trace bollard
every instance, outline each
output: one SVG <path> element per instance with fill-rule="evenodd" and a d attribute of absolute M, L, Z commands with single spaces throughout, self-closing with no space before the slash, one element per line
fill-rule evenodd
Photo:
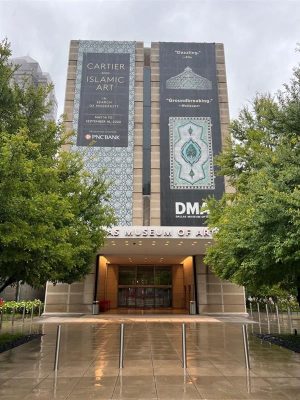
<path fill-rule="evenodd" d="M 22 324 L 24 324 L 25 316 L 26 309 L 24 305 L 23 309 L 22 318 Z"/>
<path fill-rule="evenodd" d="M 293 333 L 292 321 L 291 316 L 291 312 L 289 307 L 287 307 L 288 319 L 289 324 L 290 332 Z"/>
<path fill-rule="evenodd" d="M 119 367 L 120 369 L 124 368 L 124 323 L 121 323 L 120 328 L 120 342 L 119 359 Z"/>
<path fill-rule="evenodd" d="M 268 332 L 270 335 L 270 322 L 269 313 L 268 306 L 269 305 L 265 304 L 266 312 L 267 320 Z"/>
<path fill-rule="evenodd" d="M 186 326 L 184 322 L 182 325 L 182 366 L 185 370 L 187 367 L 186 350 Z"/>
<path fill-rule="evenodd" d="M 39 318 L 41 314 L 41 303 L 39 303 L 38 314 Z"/>
<path fill-rule="evenodd" d="M 253 312 L 252 308 L 252 304 L 251 301 L 249 304 L 250 308 L 250 315 L 253 320 Z"/>
<path fill-rule="evenodd" d="M 250 366 L 249 351 L 248 340 L 247 329 L 246 325 L 243 325 L 242 328 L 243 338 L 244 350 L 245 358 L 245 362 L 247 370 L 250 370 Z"/>
<path fill-rule="evenodd" d="M 61 331 L 61 325 L 58 325 L 57 328 L 56 344 L 55 353 L 54 367 L 54 371 L 56 371 L 58 370 L 59 358 L 60 349 Z"/>
<path fill-rule="evenodd" d="M 276 315 L 278 328 L 278 332 L 280 335 L 281 331 L 279 316 L 279 312 L 277 304 L 275 305 Z"/>
<path fill-rule="evenodd" d="M 252 391 L 251 385 L 251 381 L 250 370 L 247 370 L 247 374 L 246 378 L 247 382 L 247 393 L 251 393 Z"/>
<path fill-rule="evenodd" d="M 34 307 L 32 304 L 31 313 L 31 324 L 33 320 L 33 315 Z"/>
<path fill-rule="evenodd" d="M 11 324 L 14 325 L 15 311 L 15 307 L 13 307 L 12 312 Z"/>

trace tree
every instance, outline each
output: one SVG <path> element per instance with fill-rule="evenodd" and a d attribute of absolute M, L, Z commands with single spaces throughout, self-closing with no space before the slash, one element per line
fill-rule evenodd
<path fill-rule="evenodd" d="M 113 212 L 109 205 L 108 185 L 103 177 L 103 171 L 93 175 L 84 169 L 83 161 L 78 153 L 64 151 L 62 147 L 69 139 L 62 122 L 48 121 L 44 118 L 48 111 L 47 96 L 51 87 L 34 87 L 25 83 L 22 88 L 12 83 L 13 68 L 9 63 L 10 50 L 7 41 L 3 41 L 0 46 L 0 224 L 0 292 L 6 287 L 20 281 L 35 287 L 43 285 L 46 281 L 71 283 L 80 279 L 88 273 L 97 250 L 103 245 L 106 234 L 105 228 L 114 222 Z"/>
<path fill-rule="evenodd" d="M 231 139 L 227 147 L 218 159 L 221 174 L 226 175 L 234 189 L 234 193 L 224 195 L 220 201 L 209 199 L 208 204 L 210 212 L 208 222 L 210 226 L 218 228 L 213 246 L 209 248 L 205 260 L 212 268 L 218 276 L 249 288 L 252 292 L 265 286 L 279 285 L 283 288 L 298 289 L 297 299 L 300 305 L 300 136 L 300 68 L 294 70 L 292 81 L 274 96 L 266 95 L 257 95 L 252 104 L 252 108 L 244 107 L 237 120 L 233 121 L 230 128 Z"/>

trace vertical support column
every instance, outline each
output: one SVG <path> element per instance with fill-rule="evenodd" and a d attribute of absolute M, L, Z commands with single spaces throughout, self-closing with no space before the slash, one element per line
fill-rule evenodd
<path fill-rule="evenodd" d="M 250 315 L 252 319 L 253 317 L 252 303 L 252 302 L 250 300 L 249 304 L 250 310 Z"/>
<path fill-rule="evenodd" d="M 159 56 L 159 43 L 151 43 L 150 67 L 151 75 L 151 140 L 150 144 L 151 150 L 151 190 L 150 213 L 150 225 L 159 226 L 161 225 L 160 211 L 161 207 L 160 194 L 161 190 L 160 183 L 161 179 L 160 160 L 160 117 L 160 92 L 159 87 L 160 83 Z"/>
<path fill-rule="evenodd" d="M 99 274 L 100 262 L 99 264 L 100 259 L 100 255 L 98 255 L 96 256 L 95 271 L 95 275 L 94 290 L 93 302 L 97 301 L 98 284 Z"/>
<path fill-rule="evenodd" d="M 266 314 L 267 320 L 268 332 L 270 335 L 270 322 L 269 313 L 268 306 L 267 304 L 265 305 L 266 309 Z"/>
<path fill-rule="evenodd" d="M 198 294 L 197 274 L 196 260 L 196 256 L 193 256 L 193 268 L 194 286 L 194 297 L 196 309 L 196 314 L 199 314 Z"/>
<path fill-rule="evenodd" d="M 281 331 L 281 327 L 280 325 L 279 314 L 278 306 L 276 303 L 275 305 L 276 315 L 278 328 L 278 332 L 280 335 Z"/>
<path fill-rule="evenodd" d="M 260 334 L 262 333 L 261 322 L 260 306 L 258 302 L 257 303 L 257 308 L 258 316 L 259 330 Z"/>
<path fill-rule="evenodd" d="M 144 139 L 143 134 L 143 128 L 145 124 L 144 119 L 145 118 L 143 105 L 144 103 L 144 51 L 145 51 L 143 42 L 135 42 L 135 71 L 134 94 L 134 128 L 133 157 L 133 182 L 132 225 L 139 225 L 137 226 L 145 225 L 143 219 L 143 214 L 145 207 L 143 195 L 143 177 L 144 173 L 143 156 L 143 144 Z"/>
<path fill-rule="evenodd" d="M 150 225 L 150 206 L 151 184 L 151 84 L 150 49 L 146 48 L 148 49 L 144 49 L 144 62 L 143 85 L 143 171 L 142 175 L 143 183 L 143 187 L 142 191 L 143 195 L 143 225 L 146 226 Z"/>
<path fill-rule="evenodd" d="M 290 329 L 290 333 L 294 333 L 293 332 L 292 320 L 290 307 L 287 307 L 288 318 L 289 328 Z"/>
<path fill-rule="evenodd" d="M 187 367 L 186 350 L 186 325 L 184 322 L 182 325 L 182 366 L 185 370 Z"/>

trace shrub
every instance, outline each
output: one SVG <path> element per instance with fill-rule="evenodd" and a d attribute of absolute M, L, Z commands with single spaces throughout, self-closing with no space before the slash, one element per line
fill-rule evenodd
<path fill-rule="evenodd" d="M 30 313 L 33 307 L 34 312 L 38 312 L 37 311 L 41 306 L 42 308 L 43 303 L 39 300 L 38 299 L 26 301 L 4 301 L 1 298 L 0 303 L 0 310 L 1 310 L 3 314 L 9 314 L 13 313 L 14 310 L 16 314 L 17 313 L 22 313 L 24 308 L 26 313 Z"/>

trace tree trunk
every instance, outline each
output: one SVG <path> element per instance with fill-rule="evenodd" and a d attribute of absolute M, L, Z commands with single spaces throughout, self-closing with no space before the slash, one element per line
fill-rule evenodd
<path fill-rule="evenodd" d="M 16 282 L 16 278 L 13 276 L 8 278 L 7 279 L 4 283 L 0 288 L 0 293 L 7 287 L 11 285 Z"/>
<path fill-rule="evenodd" d="M 297 289 L 297 296 L 296 296 L 299 307 L 300 307 L 300 286 L 298 286 Z"/>

